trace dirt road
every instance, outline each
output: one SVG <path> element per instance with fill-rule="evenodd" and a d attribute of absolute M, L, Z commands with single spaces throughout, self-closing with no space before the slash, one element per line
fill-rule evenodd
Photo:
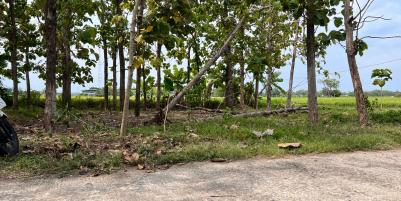
<path fill-rule="evenodd" d="M 0 181 L 0 200 L 154 200 L 364 200 L 401 200 L 401 149 L 391 151 L 345 153 L 343 154 L 328 154 L 272 159 L 261 158 L 225 163 L 212 163 L 208 162 L 196 163 L 173 167 L 168 170 L 149 174 L 142 171 L 133 170 L 95 177 L 80 177 L 57 179 L 35 179 L 11 181 Z"/>

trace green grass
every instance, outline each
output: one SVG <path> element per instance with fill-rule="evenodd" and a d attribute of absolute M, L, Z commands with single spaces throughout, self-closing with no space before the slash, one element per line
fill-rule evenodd
<path fill-rule="evenodd" d="M 177 124 L 170 126 L 164 136 L 175 140 L 181 142 L 182 146 L 178 150 L 170 152 L 164 155 L 151 157 L 152 161 L 157 164 L 186 162 L 206 160 L 214 158 L 239 159 L 247 158 L 260 155 L 267 156 L 281 156 L 289 154 L 321 153 L 330 152 L 338 152 L 362 150 L 382 150 L 400 147 L 401 143 L 401 113 L 399 112 L 391 117 L 392 121 L 387 121 L 384 124 L 380 118 L 372 120 L 372 125 L 365 128 L 360 128 L 356 120 L 357 116 L 354 112 L 344 110 L 340 111 L 336 110 L 321 112 L 321 123 L 317 125 L 309 125 L 306 114 L 298 114 L 287 116 L 279 116 L 266 118 L 262 117 L 250 118 L 246 119 L 240 118 L 231 118 L 204 122 L 196 124 L 187 123 L 181 124 Z M 140 128 L 131 130 L 131 134 L 135 135 L 140 134 L 151 135 L 156 132 L 162 132 L 161 127 L 152 127 Z M 304 147 L 294 150 L 282 150 L 277 147 L 277 143 L 286 143 L 288 142 L 301 142 Z M 274 130 L 274 135 L 270 137 L 266 137 L 261 139 L 257 138 L 252 134 L 252 130 L 263 131 L 269 128 Z M 199 136 L 199 139 L 188 139 L 186 130 L 191 130 Z M 229 127 L 234 124 L 240 127 L 234 130 Z"/>
<path fill-rule="evenodd" d="M 313 126 L 309 124 L 305 113 L 267 117 L 241 118 L 226 117 L 214 120 L 199 122 L 185 122 L 168 125 L 165 132 L 162 126 L 153 125 L 135 128 L 130 128 L 127 142 L 132 150 L 140 154 L 142 163 L 160 165 L 196 161 L 202 161 L 214 158 L 224 158 L 230 160 L 243 159 L 257 156 L 276 157 L 312 153 L 343 152 L 363 150 L 385 150 L 401 147 L 401 98 L 383 97 L 378 99 L 380 106 L 370 113 L 370 126 L 363 128 L 359 128 L 353 97 L 342 97 L 338 98 L 319 98 L 320 114 L 320 123 Z M 72 155 L 46 154 L 22 154 L 17 157 L 0 159 L 0 177 L 11 174 L 32 176 L 32 175 L 55 174 L 60 175 L 77 174 L 81 166 L 90 168 L 94 171 L 106 172 L 123 167 L 123 159 L 121 155 L 110 154 L 107 150 L 96 150 L 90 151 L 75 150 Z M 81 136 L 85 140 L 111 144 L 118 141 L 118 130 L 110 128 L 99 128 L 95 125 L 85 129 Z M 34 118 L 39 111 L 35 109 L 19 112 L 7 111 L 11 118 Z M 278 148 L 277 143 L 298 142 L 304 144 L 300 149 L 284 150 Z M 269 128 L 274 130 L 274 135 L 259 139 L 252 134 L 252 130 L 263 131 Z M 306 98 L 294 98 L 293 102 L 297 105 L 306 105 Z M 285 98 L 274 98 L 273 103 L 277 106 L 285 103 Z M 66 145 L 71 143 L 67 137 L 59 140 Z M 159 144 L 151 141 L 156 137 L 165 143 Z M 163 154 L 155 154 L 155 150 L 163 150 Z M 238 125 L 238 129 L 231 129 L 233 124 Z M 190 133 L 197 134 L 197 138 L 191 137 Z M 24 141 L 23 146 L 34 142 Z M 99 135 L 109 133 L 109 135 Z"/>

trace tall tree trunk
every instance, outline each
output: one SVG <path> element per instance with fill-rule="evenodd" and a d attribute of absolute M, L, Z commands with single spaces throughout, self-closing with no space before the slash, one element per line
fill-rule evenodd
<path fill-rule="evenodd" d="M 272 86 L 273 82 L 272 84 L 273 74 L 273 69 L 272 67 L 268 67 L 267 74 L 268 76 L 266 86 L 266 94 L 267 102 L 266 111 L 271 111 L 272 94 Z"/>
<path fill-rule="evenodd" d="M 46 66 L 46 92 L 45 111 L 44 109 L 45 117 L 45 128 L 48 133 L 53 133 L 54 120 L 56 109 L 56 67 L 57 63 L 56 40 L 56 25 L 57 20 L 56 7 L 56 0 L 47 0 L 46 5 L 45 15 L 46 17 L 45 21 L 46 35 L 46 47 L 47 45 L 46 53 L 47 57 Z"/>
<path fill-rule="evenodd" d="M 129 54 L 129 59 L 128 78 L 126 92 L 124 101 L 123 112 L 122 120 L 121 124 L 120 137 L 122 137 L 126 135 L 127 131 L 127 124 L 129 109 L 129 100 L 131 93 L 132 85 L 132 81 L 134 66 L 134 55 L 136 52 L 136 44 L 135 40 L 137 33 L 135 29 L 137 25 L 137 22 L 138 8 L 142 0 L 138 0 L 136 1 L 135 2 L 134 9 L 132 14 L 132 18 L 130 30 Z"/>
<path fill-rule="evenodd" d="M 135 116 L 138 117 L 140 116 L 141 102 L 141 72 L 142 70 L 140 66 L 136 71 L 136 80 L 135 103 Z"/>
<path fill-rule="evenodd" d="M 113 106 L 113 110 L 117 110 L 117 51 L 118 51 L 116 46 L 113 46 L 112 49 L 112 63 L 113 61 L 112 68 L 112 74 L 113 78 L 112 89 L 112 94 L 113 98 L 112 102 Z"/>
<path fill-rule="evenodd" d="M 104 108 L 105 110 L 109 110 L 109 94 L 108 77 L 109 68 L 108 65 L 108 52 L 107 41 L 105 37 L 103 37 L 102 41 L 103 45 L 103 49 L 104 63 L 104 99 Z"/>
<path fill-rule="evenodd" d="M 225 97 L 224 101 L 226 106 L 232 108 L 234 107 L 235 103 L 233 76 L 233 68 L 231 51 L 231 47 L 228 43 L 228 45 L 225 51 L 225 61 L 226 65 L 225 74 L 225 86 L 226 84 L 225 93 Z M 226 32 L 228 33 L 231 26 L 227 18 L 228 18 L 228 10 L 227 5 L 228 4 L 224 3 L 223 17 L 222 21 Z"/>
<path fill-rule="evenodd" d="M 135 103 L 135 116 L 138 117 L 140 116 L 141 100 L 141 66 L 136 69 L 136 84 Z M 140 10 L 138 14 L 138 19 L 137 30 L 140 30 L 142 26 L 144 9 L 145 9 L 145 1 L 143 0 L 141 1 Z M 141 51 L 140 48 L 142 48 L 138 46 L 137 49 L 137 55 L 141 55 Z"/>
<path fill-rule="evenodd" d="M 176 104 L 177 104 L 187 91 L 191 89 L 194 85 L 198 83 L 201 78 L 220 57 L 225 51 L 229 44 L 231 42 L 235 35 L 241 27 L 244 21 L 245 17 L 242 17 L 233 31 L 231 32 L 221 48 L 214 55 L 197 74 L 181 91 L 169 102 L 163 110 L 163 113 L 174 108 Z"/>
<path fill-rule="evenodd" d="M 187 83 L 191 82 L 190 81 L 191 73 L 192 70 L 191 67 L 191 47 L 189 44 L 187 54 Z"/>
<path fill-rule="evenodd" d="M 120 108 L 121 112 L 123 110 L 123 106 L 125 97 L 125 62 L 124 53 L 124 49 L 123 45 L 119 45 L 119 52 L 120 70 Z"/>
<path fill-rule="evenodd" d="M 157 66 L 157 78 L 156 82 L 157 90 L 156 104 L 156 108 L 159 112 L 161 108 L 161 69 L 162 65 L 158 65 L 160 66 Z M 157 44 L 157 51 L 156 55 L 158 60 L 160 61 L 161 59 L 161 53 L 162 45 L 159 41 Z"/>
<path fill-rule="evenodd" d="M 259 80 L 260 82 L 259 77 L 259 73 L 255 73 L 255 92 L 254 96 L 255 100 L 255 108 L 257 112 L 259 109 L 258 98 L 259 100 Z"/>
<path fill-rule="evenodd" d="M 365 99 L 364 95 L 361 81 L 356 60 L 356 56 L 357 52 L 356 48 L 354 46 L 354 32 L 353 34 L 354 29 L 353 20 L 351 16 L 352 8 L 350 4 L 350 0 L 344 0 L 344 17 L 346 37 L 346 50 L 349 67 L 352 80 L 354 89 L 354 92 L 356 100 L 356 104 L 359 117 L 359 122 L 362 127 L 368 125 L 368 116 L 367 109 L 365 103 Z"/>
<path fill-rule="evenodd" d="M 8 38 L 11 45 L 11 69 L 13 84 L 13 107 L 14 109 L 18 109 L 18 79 L 17 58 L 17 30 L 15 16 L 15 9 L 14 0 L 8 0 L 9 8 L 9 16 L 10 20 L 11 30 L 9 33 L 9 38 Z"/>
<path fill-rule="evenodd" d="M 27 105 L 29 107 L 30 107 L 32 103 L 31 96 L 30 76 L 30 70 L 29 53 L 29 47 L 26 47 L 25 54 L 25 67 L 26 65 L 25 71 L 26 87 Z"/>
<path fill-rule="evenodd" d="M 121 38 L 124 38 L 123 30 L 120 26 L 117 31 L 118 31 L 118 35 L 122 40 L 119 41 L 118 44 L 119 61 L 120 65 L 120 91 L 119 89 L 120 95 L 120 111 L 123 111 L 123 107 L 125 98 L 125 66 L 124 47 L 124 40 Z M 116 14 L 118 15 L 122 15 L 122 11 L 120 5 L 122 1 L 120 0 L 116 0 Z"/>
<path fill-rule="evenodd" d="M 64 55 L 63 65 L 62 86 L 62 103 L 63 107 L 67 108 L 68 110 L 71 106 L 71 66 L 70 47 L 69 42 L 65 41 L 64 48 L 63 47 Z"/>
<path fill-rule="evenodd" d="M 72 83 L 71 76 L 72 72 L 71 55 L 71 41 L 72 35 L 71 31 L 72 27 L 72 23 L 71 20 L 67 20 L 67 24 L 65 24 L 63 28 L 64 30 L 62 34 L 63 36 L 63 49 L 64 57 L 63 64 L 62 85 L 62 106 L 68 109 L 71 107 L 71 81 Z M 72 11 L 68 8 L 66 18 L 71 19 L 72 17 Z"/>
<path fill-rule="evenodd" d="M 143 64 L 142 69 L 142 81 L 143 91 L 144 105 L 144 109 L 146 110 L 148 106 L 147 98 L 147 94 L 146 79 L 146 68 L 145 64 Z"/>
<path fill-rule="evenodd" d="M 245 66 L 244 51 L 246 50 L 241 50 L 239 59 L 240 69 L 240 104 L 241 108 L 244 108 L 245 106 L 245 89 L 244 85 L 245 79 Z M 244 28 L 241 28 L 241 36 L 244 36 Z"/>
<path fill-rule="evenodd" d="M 293 107 L 292 106 L 292 102 L 293 84 L 294 76 L 295 66 L 297 55 L 297 44 L 299 39 L 299 35 L 298 32 L 299 26 L 297 26 L 296 31 L 295 40 L 294 40 L 292 56 L 291 66 L 289 82 L 289 86 L 287 94 L 287 108 Z"/>
<path fill-rule="evenodd" d="M 308 116 L 311 123 L 318 123 L 318 114 L 317 99 L 316 78 L 315 53 L 316 55 L 315 40 L 315 28 L 314 24 L 315 12 L 314 8 L 311 5 L 311 8 L 307 10 L 307 37 L 306 41 L 307 51 L 306 50 L 307 58 L 307 68 L 308 90 L 308 107 L 309 111 Z M 309 3 L 312 4 L 311 0 L 309 0 Z"/>
<path fill-rule="evenodd" d="M 63 107 L 67 108 L 68 110 L 71 106 L 71 67 L 70 46 L 66 44 L 65 43 L 64 52 L 63 70 L 62 81 L 62 103 Z"/>

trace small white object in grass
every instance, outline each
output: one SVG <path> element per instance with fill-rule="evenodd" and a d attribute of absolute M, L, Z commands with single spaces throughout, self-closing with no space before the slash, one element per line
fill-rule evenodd
<path fill-rule="evenodd" d="M 271 136 L 274 134 L 274 130 L 272 129 L 268 129 L 263 132 L 256 131 L 252 131 L 252 133 L 258 137 Z"/>

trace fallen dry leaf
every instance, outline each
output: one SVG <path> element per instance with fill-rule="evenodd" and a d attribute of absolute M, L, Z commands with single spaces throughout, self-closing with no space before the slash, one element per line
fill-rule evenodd
<path fill-rule="evenodd" d="M 145 169 L 145 165 L 143 164 L 138 164 L 137 167 L 138 170 L 144 170 Z"/>
<path fill-rule="evenodd" d="M 124 151 L 123 154 L 124 161 L 128 163 L 133 163 L 138 161 L 140 156 L 139 155 L 138 153 L 134 153 L 130 154 L 128 151 Z"/>

